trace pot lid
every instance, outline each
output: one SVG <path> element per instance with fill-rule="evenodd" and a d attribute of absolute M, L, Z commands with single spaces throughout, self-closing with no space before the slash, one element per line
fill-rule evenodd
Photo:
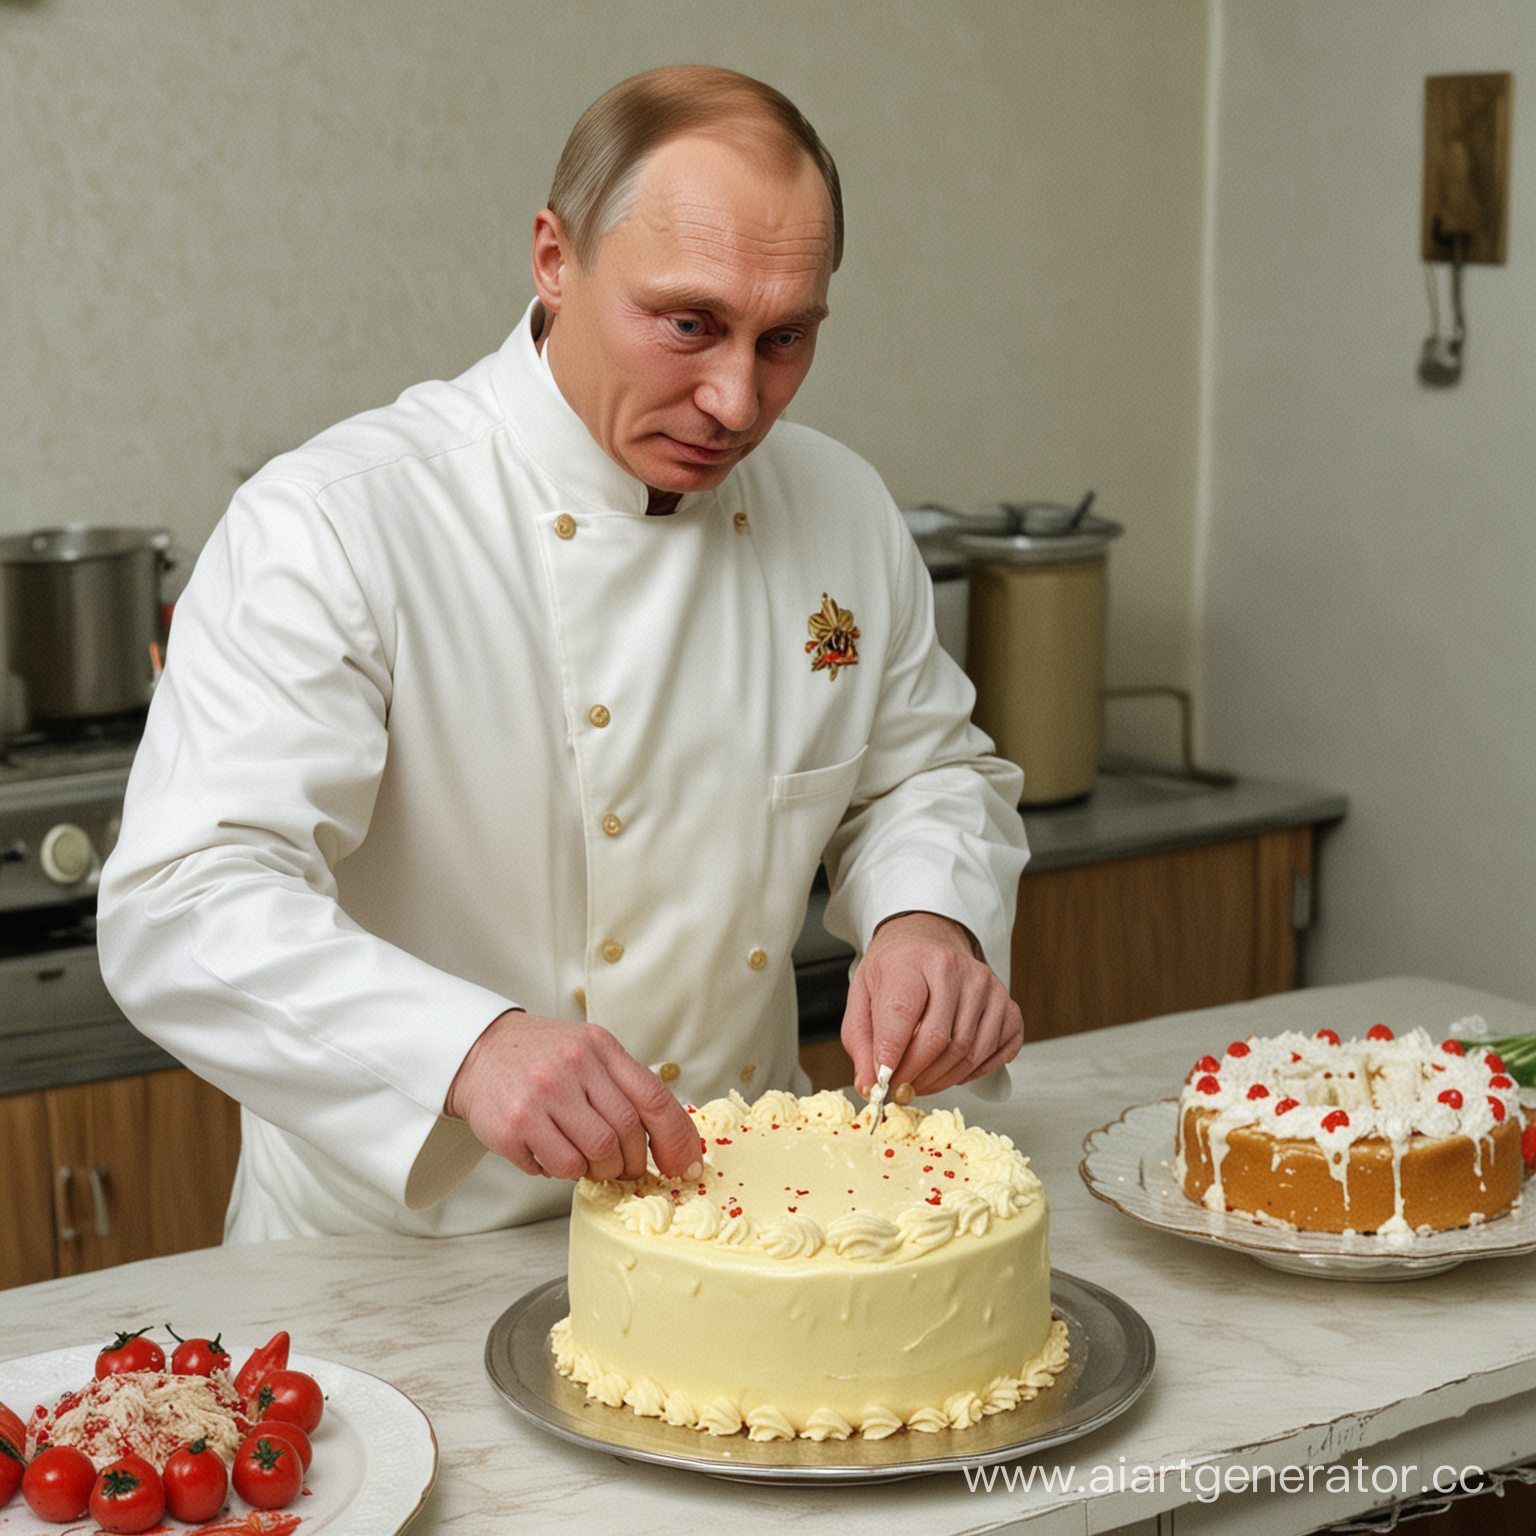
<path fill-rule="evenodd" d="M 163 552 L 168 548 L 171 535 L 165 530 L 78 524 L 72 524 L 50 529 L 41 529 L 0 539 L 0 563 L 15 565 L 69 562 L 116 557 L 148 548 Z"/>
<path fill-rule="evenodd" d="M 990 510 L 965 516 L 956 522 L 952 536 L 955 546 L 976 563 L 1013 564 L 1049 564 L 1082 561 L 1102 557 L 1111 541 L 1124 533 L 1121 524 L 1087 514 L 1086 507 L 1034 502 L 1001 504 Z"/>
<path fill-rule="evenodd" d="M 902 516 L 917 545 L 930 576 L 936 581 L 962 578 L 968 570 L 967 559 L 953 543 L 957 520 L 964 521 L 964 515 L 931 504 L 919 507 L 902 509 Z"/>

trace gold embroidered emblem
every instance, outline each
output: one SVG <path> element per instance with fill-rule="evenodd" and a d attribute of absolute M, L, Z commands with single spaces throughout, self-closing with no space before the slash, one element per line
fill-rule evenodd
<path fill-rule="evenodd" d="M 812 638 L 806 643 L 805 650 L 812 655 L 812 671 L 827 669 L 831 678 L 835 680 L 840 667 L 855 665 L 859 661 L 856 645 L 860 632 L 854 624 L 854 616 L 823 593 L 821 610 L 809 617 L 808 630 Z"/>

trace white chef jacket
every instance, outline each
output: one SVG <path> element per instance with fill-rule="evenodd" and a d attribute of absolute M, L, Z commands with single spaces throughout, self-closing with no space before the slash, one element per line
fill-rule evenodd
<path fill-rule="evenodd" d="M 933 910 L 966 924 L 1005 981 L 1017 881 L 1027 855 L 1017 806 L 1022 777 L 969 722 L 972 688 L 934 639 L 929 579 L 898 512 L 868 464 L 820 434 L 782 421 L 717 490 L 686 496 L 670 516 L 646 516 L 647 489 L 610 460 L 566 403 L 533 341 L 529 314 L 502 349 L 451 382 L 428 382 L 276 459 L 244 485 L 202 554 L 176 611 L 168 658 L 130 778 L 122 833 L 101 880 L 99 944 L 105 978 L 129 1020 L 243 1105 L 243 1150 L 226 1235 L 231 1240 L 382 1230 L 442 1236 L 505 1226 L 567 1210 L 569 1185 L 522 1174 L 441 1113 L 452 1078 L 475 1038 L 505 1009 L 598 1022 L 688 1102 L 797 1084 L 793 946 L 822 854 L 833 886 L 827 926 L 862 951 L 878 921 L 899 910 Z M 814 622 L 828 600 L 851 617 L 857 659 L 825 666 Z"/>

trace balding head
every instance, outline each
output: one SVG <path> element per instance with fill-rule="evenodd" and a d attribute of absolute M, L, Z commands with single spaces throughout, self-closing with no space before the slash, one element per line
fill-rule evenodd
<path fill-rule="evenodd" d="M 564 228 L 573 255 L 583 266 L 591 266 L 602 238 L 628 215 L 643 166 L 659 147 L 683 136 L 696 135 L 716 138 L 764 158 L 775 171 L 791 168 L 802 156 L 809 159 L 819 173 L 831 205 L 834 271 L 840 262 L 843 242 L 843 213 L 839 177 L 831 155 L 799 109 L 777 90 L 748 76 L 714 66 L 671 66 L 631 77 L 606 92 L 583 114 L 570 135 L 558 166 L 547 204 Z"/>

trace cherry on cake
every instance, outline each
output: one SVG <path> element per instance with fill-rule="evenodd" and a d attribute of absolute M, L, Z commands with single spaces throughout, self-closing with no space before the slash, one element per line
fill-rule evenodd
<path fill-rule="evenodd" d="M 1522 1172 L 1520 1091 L 1496 1053 L 1450 1038 L 1436 1042 L 1421 1028 L 1398 1035 L 1379 1023 L 1362 1038 L 1344 1040 L 1332 1029 L 1234 1041 L 1220 1058 L 1205 1055 L 1190 1072 L 1179 1095 L 1175 1171 L 1187 1196 L 1211 1209 L 1303 1231 L 1397 1236 L 1473 1226 L 1511 1211 L 1521 1195 Z"/>
<path fill-rule="evenodd" d="M 557 1368 L 604 1404 L 714 1435 L 745 1433 L 755 1439 L 881 1437 L 899 1432 L 966 1428 L 1048 1389 L 1067 1361 L 1067 1328 L 1052 1315 L 1047 1200 L 1039 1181 L 1009 1139 L 966 1124 L 958 1112 L 889 1108 L 872 1135 L 867 1114 L 837 1092 L 804 1097 L 774 1092 L 749 1103 L 737 1093 L 689 1110 L 700 1133 L 703 1173 L 693 1182 L 650 1174 L 636 1181 L 579 1182 L 573 1199 L 568 1274 L 570 1314 L 551 1330 Z"/>

